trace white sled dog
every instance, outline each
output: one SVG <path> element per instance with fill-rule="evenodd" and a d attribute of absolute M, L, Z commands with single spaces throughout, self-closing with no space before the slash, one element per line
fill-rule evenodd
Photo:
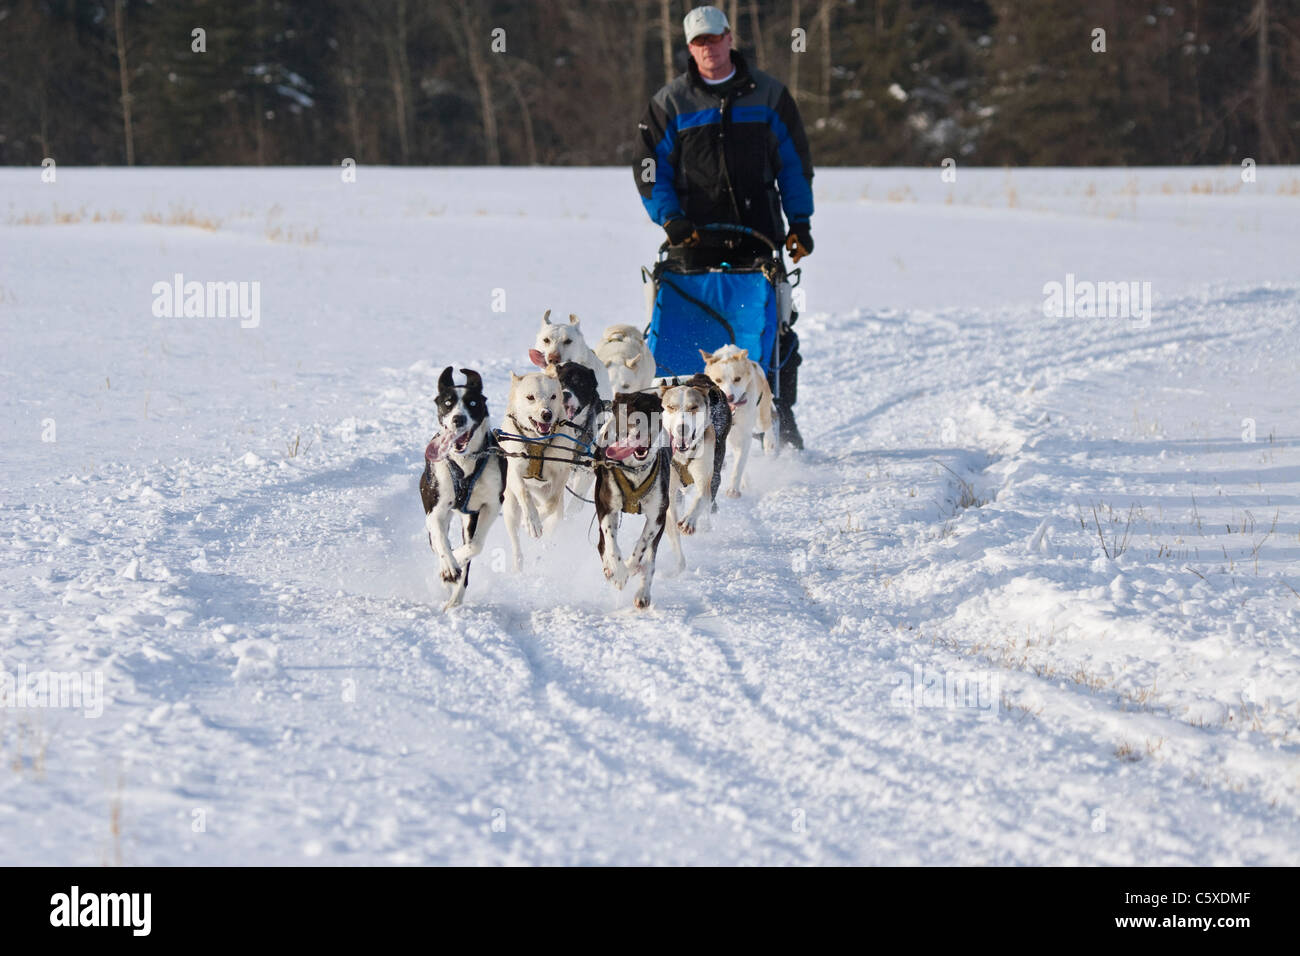
<path fill-rule="evenodd" d="M 728 344 L 712 354 L 699 350 L 706 364 L 705 373 L 724 393 L 732 414 L 732 426 L 727 441 L 727 453 L 733 464 L 726 491 L 727 497 L 736 498 L 741 497 L 741 482 L 755 431 L 761 432 L 764 453 L 776 453 L 777 445 L 772 428 L 773 401 L 770 387 L 762 368 L 748 357 L 748 351 Z"/>
<path fill-rule="evenodd" d="M 646 390 L 652 386 L 656 367 L 654 358 L 640 331 L 631 325 L 615 325 L 607 328 L 594 351 L 607 370 L 612 389 L 614 394 Z"/>
<path fill-rule="evenodd" d="M 567 362 L 577 362 L 590 368 L 596 374 L 598 391 L 603 398 L 613 396 L 607 370 L 595 353 L 588 346 L 580 329 L 580 321 L 576 315 L 570 314 L 568 324 L 549 322 L 550 309 L 543 316 L 533 349 L 529 349 L 530 360 L 540 368 L 544 369 L 549 365 L 559 366 Z"/>
<path fill-rule="evenodd" d="M 502 437 L 501 442 L 507 452 L 521 457 L 509 457 L 502 515 L 511 545 L 514 571 L 522 569 L 518 530 L 522 518 L 531 537 L 538 538 L 551 531 L 562 517 L 564 488 L 572 470 L 570 443 L 553 441 L 564 414 L 560 383 L 553 365 L 545 371 L 518 376 L 512 373 L 504 431 L 539 441 L 522 442 Z"/>
<path fill-rule="evenodd" d="M 701 520 L 708 521 L 707 515 L 717 510 L 716 497 L 721 481 L 727 439 L 730 433 L 732 416 L 724 394 L 706 375 L 699 374 L 680 385 L 662 385 L 660 391 L 663 413 L 663 428 L 671 442 L 673 471 L 670 488 L 670 499 L 676 507 L 678 493 L 696 494 L 690 505 L 679 511 L 678 527 L 681 533 L 691 536 Z"/>
<path fill-rule="evenodd" d="M 460 369 L 466 384 L 455 385 L 450 365 L 439 377 L 436 405 L 439 431 L 425 449 L 426 466 L 419 483 L 430 546 L 439 559 L 440 575 L 449 595 L 444 610 L 460 605 L 468 585 L 471 559 L 481 552 L 488 531 L 501 509 L 506 481 L 506 459 L 495 454 L 497 448 L 491 434 L 491 423 L 479 373 L 470 369 Z M 448 527 L 458 512 L 462 520 L 462 545 L 452 550 Z"/>

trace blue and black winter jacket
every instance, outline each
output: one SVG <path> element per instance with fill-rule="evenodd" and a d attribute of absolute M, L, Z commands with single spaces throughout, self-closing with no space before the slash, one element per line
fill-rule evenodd
<path fill-rule="evenodd" d="M 683 216 L 698 225 L 715 222 L 746 224 L 779 243 L 786 233 L 782 220 L 782 206 L 789 222 L 808 222 L 813 212 L 812 180 L 813 172 L 807 139 L 796 104 L 785 86 L 767 73 L 749 69 L 742 54 L 731 52 L 737 75 L 719 88 L 712 88 L 701 79 L 693 60 L 687 70 L 655 94 L 641 122 L 634 172 L 642 201 L 651 219 L 660 225 Z"/>

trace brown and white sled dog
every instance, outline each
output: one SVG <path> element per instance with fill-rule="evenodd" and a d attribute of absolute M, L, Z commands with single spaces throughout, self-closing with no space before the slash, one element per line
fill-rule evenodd
<path fill-rule="evenodd" d="M 684 534 L 693 534 L 701 519 L 707 521 L 707 515 L 717 510 L 716 497 L 720 486 L 727 441 L 731 428 L 732 414 L 725 395 L 719 387 L 704 374 L 698 374 L 681 385 L 661 385 L 660 394 L 663 410 L 663 428 L 671 442 L 673 471 L 669 492 L 674 505 L 678 504 L 678 492 L 695 493 L 689 507 L 683 502 L 679 510 L 678 529 Z"/>
<path fill-rule="evenodd" d="M 605 577 L 621 591 L 630 575 L 640 573 L 642 581 L 633 599 L 638 609 L 649 607 L 658 545 L 666 529 L 676 553 L 678 569 L 685 566 L 670 500 L 671 450 L 666 443 L 660 426 L 661 406 L 658 396 L 650 391 L 617 395 L 597 440 L 600 457 L 595 467 L 596 477 L 595 505 L 599 529 L 598 549 Z M 628 558 L 624 562 L 616 539 L 621 518 L 623 514 L 644 515 L 645 523 Z"/>
<path fill-rule="evenodd" d="M 638 329 L 630 325 L 615 325 L 607 328 L 594 351 L 607 370 L 613 394 L 647 390 L 651 388 L 655 376 L 656 364 L 644 337 Z"/>
<path fill-rule="evenodd" d="M 553 323 L 549 321 L 550 310 L 546 310 L 533 347 L 529 352 L 530 361 L 544 370 L 548 365 L 558 366 L 567 362 L 577 362 L 592 369 L 596 376 L 599 393 L 603 397 L 612 396 L 608 372 L 594 351 L 588 346 L 580 329 L 580 321 L 576 315 L 570 314 L 568 323 Z"/>
<path fill-rule="evenodd" d="M 439 432 L 425 449 L 425 468 L 419 483 L 429 543 L 439 560 L 441 577 L 449 594 L 443 610 L 460 605 L 468 584 L 471 559 L 481 552 L 486 536 L 502 505 L 506 481 L 506 459 L 497 454 L 480 375 L 475 370 L 461 369 L 465 384 L 455 385 L 451 367 L 445 368 L 439 378 L 436 404 Z M 452 550 L 448 528 L 458 512 L 462 521 L 462 545 Z"/>
<path fill-rule="evenodd" d="M 519 376 L 512 373 L 504 431 L 517 434 L 534 441 L 524 442 L 501 438 L 503 448 L 516 457 L 509 457 L 502 515 L 510 541 L 514 570 L 520 570 L 522 557 L 519 544 L 518 529 L 522 518 L 531 537 L 539 538 L 553 529 L 562 516 L 564 488 L 572 470 L 570 443 L 553 441 L 564 414 L 560 383 L 554 366 L 549 366 L 546 371 Z"/>
<path fill-rule="evenodd" d="M 728 344 L 712 354 L 699 350 L 706 364 L 704 374 L 722 390 L 732 413 L 732 428 L 727 440 L 727 455 L 733 461 L 726 492 L 728 497 L 737 498 L 741 496 L 741 481 L 755 432 L 761 432 L 764 453 L 776 453 L 777 445 L 772 426 L 773 402 L 770 386 L 760 365 L 749 359 L 747 350 Z"/>

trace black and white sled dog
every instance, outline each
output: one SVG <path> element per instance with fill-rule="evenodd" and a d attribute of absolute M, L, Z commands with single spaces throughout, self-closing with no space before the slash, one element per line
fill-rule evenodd
<path fill-rule="evenodd" d="M 505 498 L 502 512 L 511 546 L 514 571 L 522 570 L 522 559 L 518 534 L 521 518 L 532 538 L 540 538 L 551 531 L 563 516 L 564 490 L 573 469 L 570 441 L 557 440 L 564 413 L 560 383 L 555 366 L 549 364 L 544 371 L 518 376 L 512 372 L 505 428 L 501 431 L 521 435 L 526 441 L 503 438 L 511 455 L 508 460 Z"/>
<path fill-rule="evenodd" d="M 447 585 L 448 598 L 443 610 L 460 605 L 468 584 L 471 559 L 481 552 L 489 529 L 502 508 L 506 479 L 506 459 L 497 454 L 486 400 L 483 394 L 481 376 L 474 370 L 460 369 L 466 383 L 456 386 L 450 365 L 440 374 L 436 404 L 439 431 L 425 449 L 425 466 L 419 485 L 429 543 L 439 560 L 441 580 Z M 462 545 L 452 550 L 448 531 L 454 514 L 462 516 Z"/>
<path fill-rule="evenodd" d="M 732 415 L 726 395 L 709 377 L 701 373 L 679 384 L 665 384 L 659 389 L 663 410 L 663 427 L 671 442 L 673 470 L 670 493 L 676 507 L 678 493 L 696 493 L 690 505 L 679 510 L 678 527 L 682 534 L 692 535 L 701 519 L 717 510 L 716 498 L 720 486 L 728 436 L 732 425 Z"/>
<path fill-rule="evenodd" d="M 579 464 L 588 460 L 584 449 L 579 449 L 579 443 L 589 449 L 593 442 L 607 404 L 599 395 L 595 373 L 589 368 L 577 362 L 565 362 L 556 369 L 560 384 L 564 415 L 559 431 L 574 440 L 566 443 L 572 447 L 575 465 L 567 487 L 573 493 L 569 513 L 579 510 L 588 498 L 595 477 L 591 469 Z"/>
<path fill-rule="evenodd" d="M 641 392 L 614 396 L 608 417 L 597 438 L 599 457 L 594 469 L 596 474 L 595 506 L 599 528 L 598 548 L 605 577 L 621 591 L 630 574 L 640 573 L 642 580 L 633 600 L 639 610 L 649 607 L 658 545 L 666 529 L 676 554 L 678 570 L 685 566 L 670 498 L 671 449 L 664 440 L 661 424 L 661 404 L 657 394 Z M 645 523 L 629 557 L 624 562 L 618 546 L 617 533 L 622 514 L 644 515 Z"/>
<path fill-rule="evenodd" d="M 529 350 L 530 360 L 542 370 L 549 365 L 558 366 L 567 362 L 577 362 L 591 369 L 596 375 L 598 391 L 604 397 L 612 395 L 610 381 L 607 369 L 587 343 L 580 328 L 580 321 L 576 315 L 570 314 L 568 323 L 551 323 L 549 319 L 550 309 L 543 316 L 533 348 Z"/>

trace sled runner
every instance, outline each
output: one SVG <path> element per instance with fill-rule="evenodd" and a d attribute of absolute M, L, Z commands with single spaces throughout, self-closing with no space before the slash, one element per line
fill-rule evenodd
<path fill-rule="evenodd" d="M 642 268 L 649 321 L 645 336 L 656 363 L 656 376 L 661 379 L 685 379 L 705 369 L 700 350 L 711 353 L 730 343 L 748 351 L 749 357 L 765 370 L 775 396 L 779 396 L 779 371 L 782 361 L 779 344 L 780 327 L 790 322 L 793 287 L 798 285 L 799 268 L 787 273 L 779 248 L 764 235 L 748 227 L 732 224 L 711 224 L 700 227 L 699 232 L 715 234 L 706 238 L 716 242 L 725 232 L 754 239 L 769 249 L 771 254 L 756 258 L 741 256 L 716 266 L 694 267 L 668 255 L 669 243 L 661 244 L 653 270 Z"/>

